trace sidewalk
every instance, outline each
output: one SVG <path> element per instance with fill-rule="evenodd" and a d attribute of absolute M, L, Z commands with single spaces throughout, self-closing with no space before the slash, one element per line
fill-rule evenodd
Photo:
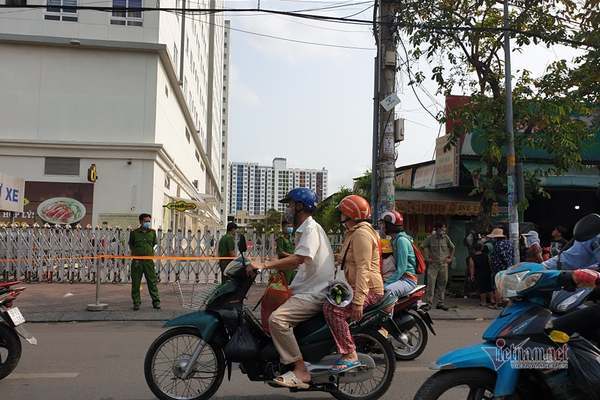
<path fill-rule="evenodd" d="M 145 284 L 142 284 L 142 303 L 140 311 L 133 311 L 130 295 L 130 284 L 103 284 L 100 288 L 100 302 L 109 304 L 107 311 L 95 312 L 86 311 L 87 304 L 95 303 L 95 284 L 53 284 L 41 283 L 39 284 L 23 284 L 27 289 L 17 299 L 15 303 L 29 322 L 69 322 L 108 321 L 165 321 L 187 312 L 181 305 L 179 295 L 172 284 L 160 284 L 159 288 L 161 299 L 161 310 L 153 310 Z M 429 312 L 433 320 L 487 320 L 497 317 L 498 311 L 480 307 L 477 299 L 447 299 L 447 304 L 452 307 L 457 307 L 446 312 L 434 309 Z M 261 297 L 264 286 L 255 285 L 250 291 L 246 303 L 249 307 L 253 307 Z"/>

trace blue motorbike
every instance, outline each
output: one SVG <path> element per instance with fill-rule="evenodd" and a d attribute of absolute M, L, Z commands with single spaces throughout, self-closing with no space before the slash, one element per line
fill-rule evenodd
<path fill-rule="evenodd" d="M 564 273 L 560 271 L 548 271 L 541 264 L 524 263 L 496 277 L 497 286 L 504 296 L 511 299 L 511 305 L 504 309 L 483 334 L 483 343 L 455 350 L 439 358 L 433 367 L 438 371 L 425 382 L 415 396 L 415 400 L 429 400 L 450 398 L 483 399 L 583 399 L 581 391 L 570 381 L 567 370 L 567 343 L 570 337 L 566 333 L 547 329 L 555 315 L 549 307 L 552 301 L 552 293 L 564 285 Z"/>

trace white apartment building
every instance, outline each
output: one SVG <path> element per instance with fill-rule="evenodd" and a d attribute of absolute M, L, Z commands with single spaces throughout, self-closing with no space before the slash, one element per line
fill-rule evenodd
<path fill-rule="evenodd" d="M 229 179 L 228 166 L 228 125 L 229 103 L 229 74 L 231 38 L 230 33 L 230 21 L 225 21 L 223 61 L 223 106 L 222 111 L 223 115 L 222 122 L 222 139 L 221 143 L 222 147 L 221 160 L 221 192 L 222 200 L 220 212 L 222 224 L 226 225 L 228 213 L 228 183 Z"/>
<path fill-rule="evenodd" d="M 328 173 L 326 169 L 309 169 L 287 168 L 287 160 L 283 158 L 274 158 L 272 166 L 261 166 L 256 163 L 242 162 L 232 162 L 229 166 L 229 215 L 233 216 L 240 211 L 252 216 L 257 215 L 265 215 L 268 210 L 273 209 L 283 212 L 286 207 L 278 202 L 292 189 L 296 187 L 306 187 L 314 190 L 319 202 L 327 197 L 328 181 Z"/>
<path fill-rule="evenodd" d="M 17 217 L 40 223 L 40 210 L 35 208 L 50 198 L 70 198 L 84 205 L 85 213 L 79 224 L 135 225 L 138 213 L 147 212 L 153 214 L 153 226 L 168 229 L 197 229 L 221 224 L 222 176 L 227 174 L 222 136 L 226 122 L 224 86 L 225 25 L 222 14 L 178 13 L 151 11 L 119 11 L 106 12 L 68 8 L 73 6 L 142 7 L 182 7 L 178 0 L 86 0 L 0 0 L 9 4 L 37 4 L 47 6 L 40 9 L 0 8 L 0 168 L 1 172 L 26 179 L 27 213 Z M 176 200 L 183 200 L 196 205 L 196 210 L 178 211 L 162 207 Z M 192 7 L 221 8 L 223 1 L 199 0 Z M 94 184 L 87 181 L 87 170 L 94 164 L 99 178 Z"/>

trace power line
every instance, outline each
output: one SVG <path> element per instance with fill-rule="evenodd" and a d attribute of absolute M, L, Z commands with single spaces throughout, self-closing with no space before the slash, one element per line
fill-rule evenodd
<path fill-rule="evenodd" d="M 600 48 L 599 44 L 565 38 L 557 38 L 535 32 L 518 30 L 514 28 L 495 27 L 445 26 L 433 25 L 425 23 L 405 24 L 400 24 L 396 22 L 391 22 L 377 21 L 312 14 L 304 14 L 300 12 L 266 9 L 251 8 L 240 9 L 236 8 L 222 9 L 190 8 L 185 9 L 179 8 L 141 7 L 74 6 L 62 7 L 55 8 L 67 8 L 73 10 L 111 11 L 130 12 L 158 11 L 185 12 L 193 13 L 202 12 L 213 13 L 236 12 L 258 12 L 270 14 L 286 15 L 300 18 L 320 20 L 334 22 L 350 24 L 362 24 L 366 25 L 377 24 L 392 24 L 401 28 L 423 29 L 432 31 L 447 32 L 469 31 L 502 33 L 507 32 L 514 34 L 519 34 L 531 37 L 535 37 L 543 40 L 572 45 L 578 47 Z M 47 5 L 27 5 L 11 6 L 3 4 L 0 8 L 47 8 Z M 364 4 L 366 3 L 353 3 L 353 5 Z"/>

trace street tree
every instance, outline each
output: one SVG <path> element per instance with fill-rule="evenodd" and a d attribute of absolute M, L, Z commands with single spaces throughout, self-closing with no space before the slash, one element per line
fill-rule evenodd
<path fill-rule="evenodd" d="M 467 133 L 478 132 L 484 139 L 486 146 L 480 157 L 484 166 L 473 194 L 481 196 L 482 211 L 480 218 L 480 227 L 489 225 L 493 204 L 506 194 L 506 166 L 504 150 L 508 138 L 505 129 L 504 57 L 503 53 L 502 2 L 494 0 L 420 0 L 403 2 L 397 13 L 398 37 L 401 60 L 400 67 L 408 70 L 411 87 L 417 96 L 419 87 L 428 77 L 436 83 L 439 94 L 447 95 L 458 92 L 470 96 L 467 105 L 449 114 L 435 116 L 441 124 L 449 120 L 458 121 L 450 135 L 450 145 L 457 145 Z M 562 44 L 579 47 L 579 55 L 572 60 L 561 59 L 550 64 L 542 76 L 533 77 L 529 70 L 516 71 L 513 101 L 517 158 L 522 156 L 526 147 L 545 151 L 553 161 L 553 173 L 562 173 L 581 164 L 581 148 L 593 138 L 598 126 L 593 116 L 598 106 L 600 83 L 598 68 L 598 0 L 512 0 L 510 4 L 510 24 L 513 52 L 525 54 L 534 45 L 552 46 Z M 427 61 L 432 68 L 430 77 L 413 67 L 421 60 Z M 530 187 L 539 182 L 534 175 L 526 178 L 528 186 L 526 193 L 535 194 L 541 191 Z"/>

